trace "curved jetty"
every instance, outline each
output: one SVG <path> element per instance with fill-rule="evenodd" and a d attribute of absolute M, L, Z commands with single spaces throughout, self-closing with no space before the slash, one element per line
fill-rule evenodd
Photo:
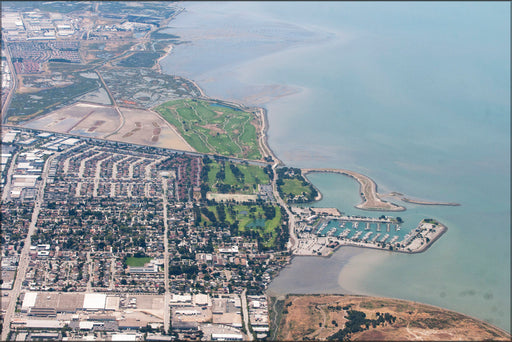
<path fill-rule="evenodd" d="M 460 206 L 460 204 L 459 203 L 449 202 L 442 202 L 428 201 L 411 199 L 406 197 L 402 197 L 401 200 L 401 201 L 409 203 L 417 204 L 422 205 L 429 205 L 448 206 Z"/>
<path fill-rule="evenodd" d="M 363 210 L 386 211 L 406 211 L 404 207 L 382 200 L 377 193 L 377 185 L 372 179 L 364 175 L 353 171 L 342 169 L 337 169 L 320 168 L 316 169 L 301 169 L 304 176 L 309 173 L 315 172 L 326 173 L 336 173 L 348 176 L 354 178 L 360 185 L 360 194 L 363 200 L 364 201 L 355 207 Z"/>
<path fill-rule="evenodd" d="M 421 205 L 426 205 L 447 206 L 459 206 L 462 204 L 454 202 L 431 201 L 415 198 L 415 199 L 407 197 L 403 194 L 398 192 L 392 192 L 388 194 L 379 194 L 379 196 L 386 197 L 391 197 L 396 198 L 404 202 L 409 203 Z"/>

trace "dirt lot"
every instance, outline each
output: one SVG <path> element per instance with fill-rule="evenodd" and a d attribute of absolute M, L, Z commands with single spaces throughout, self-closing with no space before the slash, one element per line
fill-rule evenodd
<path fill-rule="evenodd" d="M 108 137 L 109 140 L 113 140 L 151 146 L 168 148 L 187 151 L 195 151 L 192 147 L 175 131 L 173 127 L 158 114 L 149 110 L 125 108 L 120 108 L 124 118 L 124 124 L 118 132 Z"/>
<path fill-rule="evenodd" d="M 123 117 L 121 118 L 115 109 L 111 106 L 98 105 L 87 103 L 77 103 L 28 121 L 23 125 L 26 127 L 62 133 L 68 133 L 88 137 L 92 137 L 137 144 L 188 151 L 195 151 L 175 130 L 171 125 L 158 114 L 149 110 L 125 108 L 120 108 Z"/>
<path fill-rule="evenodd" d="M 377 312 L 382 315 L 388 313 L 397 319 L 392 323 L 386 322 L 373 328 L 371 324 L 367 330 L 353 333 L 349 336 L 350 340 L 474 340 L 479 341 L 488 339 L 495 340 L 510 340 L 511 335 L 489 324 L 455 312 L 423 304 L 407 301 L 375 297 L 328 295 L 308 295 L 300 296 L 290 295 L 285 300 L 276 340 L 324 340 L 345 327 L 347 310 L 363 311 L 368 319 L 377 319 Z"/>
<path fill-rule="evenodd" d="M 119 116 L 113 108 L 106 106 L 81 103 L 77 103 L 70 106 L 54 111 L 50 113 L 34 119 L 27 122 L 24 126 L 31 128 L 46 130 L 61 133 L 68 133 L 92 137 L 103 137 L 111 133 L 119 126 L 120 120 Z"/>

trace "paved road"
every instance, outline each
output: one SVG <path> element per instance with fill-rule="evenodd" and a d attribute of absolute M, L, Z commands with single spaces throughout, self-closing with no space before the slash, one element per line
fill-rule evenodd
<path fill-rule="evenodd" d="M 95 70 L 100 79 L 112 102 L 112 106 L 116 111 L 120 117 L 120 121 L 119 125 L 115 131 L 105 136 L 105 138 L 114 135 L 119 132 L 120 129 L 124 126 L 125 122 L 125 118 L 123 114 L 120 110 L 118 105 L 113 95 L 104 80 L 102 76 L 102 75 L 98 69 Z"/>
<path fill-rule="evenodd" d="M 289 233 L 288 251 L 293 252 L 294 247 L 297 245 L 297 238 L 295 232 L 295 216 L 291 211 L 288 206 L 280 196 L 278 191 L 276 182 L 278 177 L 276 169 L 279 163 L 275 163 L 272 167 L 273 172 L 274 176 L 273 175 L 272 185 L 274 196 L 277 202 L 284 208 L 288 215 Z"/>
<path fill-rule="evenodd" d="M 168 221 L 167 208 L 168 204 L 167 195 L 168 192 L 167 179 L 166 177 L 161 177 L 163 192 L 163 209 L 164 231 L 164 280 L 165 284 L 164 307 L 164 328 L 166 333 L 170 332 L 169 331 L 170 323 L 170 309 L 169 304 L 170 300 L 169 281 L 169 262 L 168 239 Z"/>
<path fill-rule="evenodd" d="M 250 331 L 249 326 L 250 320 L 248 312 L 247 299 L 246 295 L 247 289 L 244 289 L 240 296 L 241 298 L 241 303 L 243 318 L 245 325 L 245 327 L 249 341 L 253 341 L 254 337 Z"/>
<path fill-rule="evenodd" d="M 49 157 L 46 161 L 42 174 L 42 181 L 38 190 L 33 212 L 27 235 L 24 242 L 24 246 L 21 253 L 15 281 L 11 294 L 11 298 L 4 317 L 2 333 L 0 340 L 5 342 L 10 331 L 10 323 L 16 307 L 17 300 L 20 294 L 22 285 L 29 263 L 29 254 L 31 243 L 31 237 L 34 233 L 41 206 L 44 199 L 44 191 L 48 176 L 49 168 L 53 159 L 64 152 L 60 152 Z"/>
<path fill-rule="evenodd" d="M 10 196 L 11 186 L 12 175 L 16 166 L 16 160 L 18 156 L 21 151 L 19 149 L 12 157 L 8 171 L 6 177 L 6 181 L 3 188 L 2 195 L 2 202 L 7 200 Z"/>
<path fill-rule="evenodd" d="M 4 104 L 1 110 L 1 114 L 0 123 L 3 124 L 5 123 L 7 116 L 7 111 L 9 107 L 10 102 L 13 96 L 16 91 L 18 83 L 15 69 L 12 63 L 9 50 L 9 47 L 6 46 L 4 50 L 6 59 L 10 70 L 13 83 L 13 85 L 9 92 L 8 96 L 7 97 L 4 102 Z"/>

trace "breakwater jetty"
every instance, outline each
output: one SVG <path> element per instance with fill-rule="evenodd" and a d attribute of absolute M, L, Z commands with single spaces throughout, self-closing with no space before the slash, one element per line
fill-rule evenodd
<path fill-rule="evenodd" d="M 363 202 L 354 207 L 365 210 L 382 211 L 405 211 L 406 208 L 393 203 L 382 200 L 377 193 L 377 185 L 370 177 L 353 171 L 342 169 L 319 168 L 317 169 L 302 169 L 303 177 L 312 172 L 323 173 L 335 173 L 340 174 L 354 178 L 360 185 L 360 192 Z"/>

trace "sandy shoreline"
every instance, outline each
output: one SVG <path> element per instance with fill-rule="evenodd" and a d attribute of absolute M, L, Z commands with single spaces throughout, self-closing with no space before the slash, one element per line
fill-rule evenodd
<path fill-rule="evenodd" d="M 153 67 L 158 73 L 162 73 L 162 68 L 160 62 L 165 58 L 171 53 L 173 48 L 173 44 L 169 44 L 165 50 L 165 54 L 164 54 L 156 60 L 155 64 Z"/>

